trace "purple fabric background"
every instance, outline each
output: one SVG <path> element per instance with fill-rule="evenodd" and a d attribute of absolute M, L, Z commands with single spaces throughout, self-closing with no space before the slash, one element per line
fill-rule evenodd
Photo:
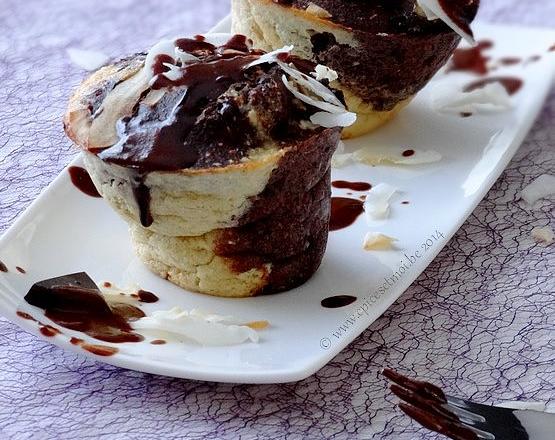
<path fill-rule="evenodd" d="M 554 294 L 555 248 L 536 246 L 529 236 L 533 226 L 555 225 L 551 202 L 544 202 L 541 209 L 529 212 L 516 201 L 518 191 L 535 177 L 555 170 L 555 93 L 551 95 L 541 115 L 515 159 L 480 206 L 436 260 L 391 309 L 317 375 L 293 385 L 253 386 L 204 383 L 159 377 L 112 367 L 63 351 L 19 330 L 16 326 L 0 318 L 0 438 L 27 439 L 151 439 L 322 438 L 431 439 L 436 438 L 399 413 L 379 371 L 386 364 L 431 379 L 451 392 L 485 402 L 509 399 L 549 401 L 555 399 Z M 68 47 L 95 49 L 116 56 L 144 49 L 164 35 L 186 34 L 205 31 L 228 13 L 228 0 L 143 0 L 79 1 L 3 0 L 0 11 L 0 232 L 4 231 L 76 153 L 62 133 L 61 118 L 70 91 L 84 74 L 71 64 L 64 50 Z M 482 20 L 555 27 L 555 3 L 551 0 L 525 2 L 513 0 L 483 0 Z"/>

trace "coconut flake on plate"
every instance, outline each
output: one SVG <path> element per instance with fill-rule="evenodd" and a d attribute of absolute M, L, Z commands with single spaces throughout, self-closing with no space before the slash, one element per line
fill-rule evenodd
<path fill-rule="evenodd" d="M 378 250 L 389 250 L 393 248 L 393 243 L 398 240 L 394 238 L 379 232 L 367 232 L 364 238 L 363 245 L 363 249 L 367 251 Z"/>
<path fill-rule="evenodd" d="M 132 304 L 136 305 L 139 300 L 137 293 L 141 288 L 136 284 L 130 285 L 124 288 L 121 288 L 111 283 L 110 282 L 108 286 L 106 283 L 102 283 L 99 285 L 99 289 L 102 295 L 108 304 L 121 303 Z M 137 296 L 131 296 L 135 294 Z"/>
<path fill-rule="evenodd" d="M 400 165 L 418 165 L 434 163 L 441 161 L 442 155 L 438 152 L 434 150 L 418 150 L 414 149 L 414 154 L 410 156 L 406 157 L 399 153 L 392 151 L 377 151 L 376 149 L 368 148 L 363 148 L 353 152 L 354 159 L 359 162 L 369 165 L 391 164 Z"/>
<path fill-rule="evenodd" d="M 380 183 L 368 191 L 363 206 L 367 220 L 371 222 L 378 220 L 383 220 L 387 218 L 389 214 L 390 204 L 389 202 L 391 198 L 397 191 L 397 189 L 386 183 Z"/>
<path fill-rule="evenodd" d="M 473 35 L 466 32 L 452 20 L 448 13 L 443 8 L 438 0 L 417 0 L 417 7 L 416 12 L 420 15 L 424 15 L 427 19 L 431 21 L 439 19 L 446 23 L 446 24 L 470 44 L 474 45 L 475 41 Z"/>
<path fill-rule="evenodd" d="M 341 168 L 355 161 L 352 153 L 345 153 L 345 145 L 343 141 L 339 141 L 337 148 L 332 157 L 331 164 L 332 168 Z"/>
<path fill-rule="evenodd" d="M 530 205 L 532 205 L 539 200 L 555 194 L 555 176 L 546 174 L 543 174 L 536 179 L 522 190 L 520 194 L 521 198 Z"/>
<path fill-rule="evenodd" d="M 67 53 L 70 59 L 74 64 L 83 69 L 89 71 L 93 71 L 105 65 L 109 61 L 109 57 L 105 54 L 99 51 L 87 50 L 80 49 L 74 48 L 68 48 Z"/>
<path fill-rule="evenodd" d="M 541 227 L 537 227 L 532 230 L 531 233 L 532 238 L 538 243 L 546 245 L 552 244 L 555 240 L 555 233 L 551 228 L 546 226 L 542 228 Z"/>
<path fill-rule="evenodd" d="M 446 113 L 488 113 L 503 112 L 512 108 L 512 102 L 509 94 L 504 86 L 500 82 L 488 83 L 483 87 L 467 92 L 459 89 L 455 89 L 451 86 L 437 87 L 432 91 L 432 106 L 436 111 Z"/>
<path fill-rule="evenodd" d="M 259 336 L 255 328 L 264 328 L 268 325 L 265 321 L 255 321 L 248 324 L 243 324 L 233 317 L 207 313 L 198 309 L 184 310 L 178 306 L 166 311 L 156 311 L 150 316 L 144 317 L 132 323 L 132 327 L 136 330 L 150 332 L 157 336 L 162 336 L 167 339 L 184 340 L 193 341 L 204 346 L 224 346 L 240 344 L 248 341 L 259 342 Z M 261 322 L 267 324 L 262 327 Z"/>

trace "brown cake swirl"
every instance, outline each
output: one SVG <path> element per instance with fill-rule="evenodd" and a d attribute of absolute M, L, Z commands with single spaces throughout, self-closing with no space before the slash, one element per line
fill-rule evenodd
<path fill-rule="evenodd" d="M 258 47 L 271 50 L 290 44 L 294 45 L 294 53 L 335 70 L 339 74 L 338 84 L 332 84 L 344 92 L 349 108 L 358 114 L 358 122 L 344 131 L 345 137 L 356 136 L 372 130 L 390 119 L 422 89 L 436 72 L 444 65 L 460 41 L 460 36 L 441 20 L 429 20 L 414 0 L 232 0 L 232 31 L 249 35 Z M 452 20 L 464 29 L 470 30 L 469 25 L 477 12 L 479 0 L 440 0 Z"/>
<path fill-rule="evenodd" d="M 157 274 L 187 289 L 219 296 L 241 297 L 287 290 L 304 282 L 317 270 L 325 250 L 330 212 L 330 160 L 339 140 L 341 128 L 337 126 L 323 127 L 310 122 L 317 108 L 293 95 L 290 89 L 295 76 L 308 74 L 313 65 L 284 53 L 265 63 L 263 51 L 254 49 L 244 36 L 217 35 L 161 42 L 147 54 L 138 54 L 98 71 L 82 84 L 72 98 L 65 119 L 66 134 L 84 150 L 85 165 L 98 191 L 129 224 L 135 249 L 144 263 Z M 343 108 L 341 92 L 335 96 L 328 90 L 335 110 Z M 294 90 L 315 97 L 299 83 Z"/>

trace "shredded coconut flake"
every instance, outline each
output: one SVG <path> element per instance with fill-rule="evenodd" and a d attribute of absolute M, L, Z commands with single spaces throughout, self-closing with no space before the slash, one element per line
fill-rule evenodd
<path fill-rule="evenodd" d="M 315 78 L 316 80 L 320 81 L 325 79 L 329 81 L 330 82 L 332 82 L 338 79 L 338 75 L 336 71 L 331 69 L 326 66 L 318 64 L 315 68 L 315 71 L 311 73 Z"/>
<path fill-rule="evenodd" d="M 432 97 L 432 107 L 437 111 L 447 113 L 459 113 L 463 112 L 474 113 L 487 113 L 502 112 L 512 108 L 512 102 L 509 94 L 503 85 L 498 82 L 488 84 L 481 88 L 468 92 L 464 92 L 461 90 L 454 90 L 450 87 L 437 87 L 434 91 Z"/>
<path fill-rule="evenodd" d="M 355 159 L 353 153 L 337 154 L 337 153 L 332 156 L 332 159 L 331 164 L 333 168 L 342 168 L 355 162 Z"/>
<path fill-rule="evenodd" d="M 187 311 L 177 307 L 167 311 L 156 311 L 152 315 L 140 319 L 132 323 L 133 328 L 140 331 L 154 332 L 157 336 L 162 335 L 166 338 L 174 338 L 178 340 L 191 340 L 202 345 L 211 346 L 223 346 L 240 344 L 248 341 L 259 342 L 259 336 L 254 328 L 261 328 L 260 322 L 252 327 L 247 324 L 242 324 L 233 317 L 210 314 L 197 309 Z"/>
<path fill-rule="evenodd" d="M 310 116 L 310 121 L 314 124 L 329 128 L 334 127 L 347 127 L 353 124 L 356 120 L 356 114 L 350 112 L 346 112 L 339 114 L 332 113 L 326 112 L 318 112 Z"/>
<path fill-rule="evenodd" d="M 247 67 L 248 68 L 261 64 L 266 63 L 272 64 L 278 62 L 278 54 L 289 53 L 293 50 L 293 46 L 284 46 L 283 48 L 272 51 L 265 54 L 261 56 L 256 60 L 250 63 Z"/>
<path fill-rule="evenodd" d="M 532 237 L 536 242 L 541 244 L 548 245 L 552 244 L 555 240 L 555 234 L 553 230 L 549 227 L 545 227 L 541 228 L 536 226 L 531 232 Z"/>
<path fill-rule="evenodd" d="M 322 18 L 329 18 L 333 16 L 328 12 L 328 11 L 321 7 L 311 2 L 310 1 L 305 11 L 317 17 Z"/>
<path fill-rule="evenodd" d="M 368 148 L 363 148 L 353 153 L 356 161 L 370 165 L 391 164 L 404 165 L 417 165 L 434 163 L 441 161 L 442 156 L 439 152 L 432 150 L 415 150 L 415 152 L 412 156 L 406 157 L 402 156 L 402 154 L 396 154 L 392 152 L 378 152 Z"/>
<path fill-rule="evenodd" d="M 103 66 L 109 61 L 109 57 L 105 54 L 99 51 L 85 50 L 73 48 L 67 49 L 67 53 L 73 63 L 78 66 L 88 71 L 93 71 Z"/>
<path fill-rule="evenodd" d="M 520 195 L 520 197 L 524 200 L 530 205 L 534 204 L 539 200 L 555 194 L 555 176 L 546 174 L 543 174 L 523 189 Z"/>
<path fill-rule="evenodd" d="M 389 201 L 393 195 L 397 192 L 397 189 L 390 185 L 385 183 L 380 183 L 368 191 L 363 205 L 367 220 L 371 222 L 379 220 L 383 220 L 387 218 L 389 214 L 390 206 Z"/>
<path fill-rule="evenodd" d="M 278 61 L 279 66 L 289 75 L 291 76 L 294 81 L 304 88 L 311 92 L 316 96 L 338 107 L 338 112 L 344 111 L 345 108 L 342 102 L 334 95 L 332 91 L 314 78 L 301 72 L 285 63 Z"/>
<path fill-rule="evenodd" d="M 121 303 L 132 304 L 136 304 L 140 298 L 131 296 L 131 295 L 135 294 L 140 290 L 139 286 L 135 284 L 122 288 L 112 284 L 107 288 L 102 282 L 99 287 L 102 295 L 108 304 Z"/>
<path fill-rule="evenodd" d="M 428 20 L 432 21 L 438 19 L 443 21 L 452 29 L 470 44 L 475 44 L 475 41 L 472 35 L 468 34 L 459 27 L 449 16 L 443 9 L 440 4 L 438 0 L 417 0 L 417 13 L 423 13 Z"/>
<path fill-rule="evenodd" d="M 378 250 L 388 250 L 393 248 L 393 243 L 397 241 L 397 239 L 381 233 L 377 232 L 368 232 L 365 236 L 363 244 L 363 249 L 367 251 Z"/>
<path fill-rule="evenodd" d="M 293 50 L 293 46 L 286 46 L 280 49 L 264 54 L 249 64 L 244 68 L 250 68 L 265 63 L 277 63 L 284 72 L 282 78 L 284 85 L 295 97 L 303 102 L 321 110 L 310 117 L 310 121 L 314 124 L 326 127 L 345 127 L 353 124 L 356 120 L 356 113 L 348 112 L 340 100 L 335 96 L 333 92 L 317 80 L 297 70 L 293 65 L 289 65 L 279 60 L 278 55 L 285 53 L 289 53 Z M 175 63 L 163 63 L 169 70 L 160 74 L 173 81 L 180 78 L 182 65 L 199 60 L 194 56 L 182 51 L 175 45 L 176 39 L 171 40 L 162 40 L 152 47 L 146 58 L 144 69 L 151 86 L 158 77 L 154 75 L 153 67 L 158 56 L 164 54 L 173 57 Z M 318 65 L 314 74 L 315 76 L 332 80 L 337 78 L 337 73 L 327 67 Z M 221 45 L 229 38 L 231 34 L 208 34 L 205 40 L 215 45 Z"/>

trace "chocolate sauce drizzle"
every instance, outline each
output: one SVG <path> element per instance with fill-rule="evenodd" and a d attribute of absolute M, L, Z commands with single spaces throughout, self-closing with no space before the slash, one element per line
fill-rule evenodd
<path fill-rule="evenodd" d="M 465 71 L 472 72 L 477 74 L 484 75 L 488 73 L 487 63 L 491 58 L 483 55 L 484 51 L 493 47 L 493 42 L 489 40 L 483 40 L 478 42 L 475 47 L 464 49 L 456 49 L 451 59 L 451 63 L 447 71 Z"/>
<path fill-rule="evenodd" d="M 101 196 L 94 184 L 87 170 L 81 167 L 75 166 L 71 166 L 68 168 L 68 172 L 73 185 L 86 195 L 97 198 L 100 198 Z"/>
<path fill-rule="evenodd" d="M 123 342 L 138 342 L 143 340 L 142 336 L 133 332 L 129 322 L 145 316 L 144 312 L 136 307 L 123 303 L 117 303 L 110 305 L 105 301 L 96 285 L 86 273 L 82 272 L 37 282 L 33 285 L 24 299 L 31 305 L 44 309 L 45 316 L 62 327 L 83 332 L 92 337 L 101 340 L 114 343 Z"/>
<path fill-rule="evenodd" d="M 1 261 L 0 262 L 0 272 L 8 273 L 8 269 L 6 265 Z"/>
<path fill-rule="evenodd" d="M 472 82 L 464 88 L 464 92 L 470 92 L 477 89 L 481 88 L 489 84 L 499 82 L 505 88 L 509 95 L 513 95 L 520 91 L 524 83 L 522 79 L 515 77 L 492 77 Z"/>
<path fill-rule="evenodd" d="M 353 191 L 369 191 L 372 187 L 371 183 L 364 182 L 354 182 L 342 180 L 337 180 L 332 182 L 332 186 L 339 189 L 349 189 Z"/>
<path fill-rule="evenodd" d="M 16 266 L 16 270 L 20 273 L 22 274 L 26 274 L 26 270 L 19 266 Z"/>
<path fill-rule="evenodd" d="M 340 197 L 331 197 L 331 215 L 329 227 L 330 231 L 340 230 L 352 225 L 363 212 L 363 201 L 355 199 Z"/>
<path fill-rule="evenodd" d="M 201 113 L 209 103 L 213 102 L 233 84 L 246 79 L 245 67 L 260 56 L 261 52 L 249 49 L 246 37 L 236 34 L 224 46 L 217 47 L 199 38 L 190 39 L 186 38 L 176 40 L 176 46 L 192 55 L 201 57 L 201 61 L 180 67 L 180 75 L 176 80 L 160 74 L 169 70 L 163 63 L 176 62 L 167 55 L 158 55 L 152 70 L 156 76 L 150 89 L 155 90 L 164 88 L 171 89 L 154 108 L 139 103 L 134 115 L 123 119 L 119 126 L 120 142 L 102 151 L 97 155 L 103 160 L 137 170 L 139 176 L 151 171 L 172 171 L 192 167 L 199 160 L 199 152 L 194 144 L 186 143 L 187 136 L 191 131 Z M 138 189 L 141 197 L 148 199 L 145 189 Z M 142 179 L 138 178 L 136 187 L 141 188 Z"/>
<path fill-rule="evenodd" d="M 201 36 L 178 39 L 175 43 L 179 49 L 196 57 L 198 61 L 183 63 L 169 55 L 162 54 L 156 57 L 152 68 L 154 77 L 149 89 L 144 92 L 131 115 L 120 120 L 117 126 L 119 141 L 111 147 L 91 151 L 104 161 L 122 166 L 128 170 L 134 196 L 138 207 L 140 222 L 145 227 L 151 226 L 154 220 L 150 209 L 151 193 L 146 181 L 148 173 L 155 171 L 174 171 L 190 168 L 202 168 L 223 166 L 240 161 L 254 148 L 264 141 L 263 137 L 269 135 L 276 140 L 286 140 L 303 131 L 298 122 L 307 118 L 312 111 L 305 106 L 297 107 L 290 105 L 293 98 L 281 81 L 282 72 L 277 65 L 262 64 L 248 68 L 249 64 L 265 52 L 251 48 L 251 41 L 242 35 L 234 35 L 224 45 L 216 47 Z M 257 128 L 251 123 L 243 105 L 242 101 L 248 101 L 249 107 L 256 107 L 259 124 L 263 126 L 264 136 L 260 135 Z M 151 91 L 165 88 L 165 94 L 154 104 L 145 104 L 144 99 Z M 175 66 L 170 79 L 165 73 L 169 70 L 168 63 Z M 296 57 L 287 57 L 290 62 L 302 64 Z"/>
<path fill-rule="evenodd" d="M 326 298 L 321 301 L 321 306 L 325 308 L 339 308 L 347 306 L 351 304 L 357 300 L 357 297 L 349 295 L 337 295 Z"/>

